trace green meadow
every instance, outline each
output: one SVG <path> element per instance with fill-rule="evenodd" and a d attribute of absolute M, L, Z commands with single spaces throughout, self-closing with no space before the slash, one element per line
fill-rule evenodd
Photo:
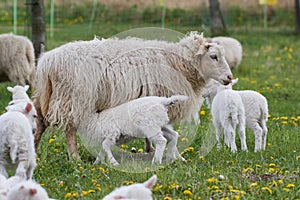
<path fill-rule="evenodd" d="M 235 78 L 239 77 L 239 83 L 233 88 L 241 90 L 250 89 L 260 92 L 268 99 L 269 111 L 267 146 L 265 151 L 254 153 L 254 137 L 251 131 L 247 129 L 247 143 L 249 152 L 240 152 L 239 137 L 237 137 L 238 153 L 231 153 L 228 148 L 217 149 L 215 143 L 215 135 L 210 112 L 205 104 L 199 112 L 201 121 L 197 127 L 183 126 L 179 125 L 175 127 L 179 134 L 180 152 L 187 162 L 176 161 L 170 164 L 164 164 L 155 167 L 147 165 L 137 171 L 134 164 L 128 164 L 123 170 L 122 167 L 115 168 L 105 164 L 93 165 L 94 159 L 78 137 L 77 140 L 81 157 L 80 161 L 70 160 L 67 155 L 65 138 L 63 131 L 53 127 L 48 128 L 42 139 L 37 155 L 37 166 L 34 173 L 34 179 L 44 187 L 51 198 L 60 199 L 80 199 L 85 200 L 100 199 L 117 187 L 145 181 L 155 173 L 158 177 L 158 181 L 153 188 L 153 198 L 169 200 L 176 199 L 300 199 L 300 63 L 300 37 L 293 34 L 292 27 L 271 27 L 267 29 L 257 26 L 242 26 L 229 29 L 229 36 L 238 39 L 243 46 L 243 60 L 238 69 L 232 71 Z M 109 37 L 126 30 L 137 27 L 129 24 L 104 23 L 88 29 L 88 24 L 63 24 L 55 26 L 53 38 L 47 38 L 47 51 L 65 43 L 76 40 L 90 40 L 96 35 L 102 37 Z M 6 90 L 7 85 L 12 87 L 13 83 L 0 83 L 0 111 L 5 113 L 5 107 L 11 98 L 11 94 Z M 191 31 L 204 31 L 204 36 L 210 37 L 210 31 L 202 30 L 197 26 L 183 26 L 175 25 L 166 27 L 184 33 Z M 143 151 L 144 139 L 121 145 L 120 150 L 127 152 L 134 146 L 141 152 Z M 11 26 L 1 26 L 1 33 L 11 31 Z M 185 135 L 185 129 L 195 133 L 193 137 Z M 142 26 L 154 26 L 149 23 Z"/>

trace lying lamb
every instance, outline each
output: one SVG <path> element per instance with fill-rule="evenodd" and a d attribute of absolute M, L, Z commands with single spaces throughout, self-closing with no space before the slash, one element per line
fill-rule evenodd
<path fill-rule="evenodd" d="M 141 200 L 152 200 L 152 194 L 151 189 L 156 182 L 157 181 L 157 177 L 158 176 L 154 175 L 153 176 L 143 183 L 138 183 L 127 186 L 123 186 L 114 190 L 114 191 L 109 194 L 102 199 L 105 200 L 116 200 L 116 199 L 136 200 L 140 199 Z"/>
<path fill-rule="evenodd" d="M 23 36 L 16 35 L 10 34 L 0 34 L 0 82 L 9 81 L 13 82 L 17 84 L 23 85 L 27 84 L 33 86 L 35 83 L 35 61 L 34 48 L 32 43 L 27 37 Z"/>
<path fill-rule="evenodd" d="M 268 131 L 266 123 L 268 119 L 268 105 L 267 100 L 264 96 L 259 93 L 255 91 L 249 90 L 234 90 L 241 96 L 245 110 L 246 124 L 248 128 L 252 129 L 253 133 L 255 137 L 255 144 L 254 153 L 261 150 L 265 150 L 266 145 L 267 131 Z M 218 88 L 223 86 L 219 84 L 215 80 L 211 80 L 203 93 L 209 105 L 211 104 Z M 235 79 L 227 86 L 231 89 L 233 85 L 235 85 L 238 81 L 238 79 Z"/>
<path fill-rule="evenodd" d="M 232 152 L 236 152 L 237 150 L 235 139 L 235 133 L 237 125 L 238 127 L 238 131 L 241 142 L 241 148 L 243 151 L 247 151 L 246 139 L 245 134 L 245 115 L 244 106 L 241 98 L 235 91 L 231 90 L 226 86 L 224 86 L 219 88 L 212 102 L 211 107 L 211 111 L 213 119 L 213 123 L 216 130 L 216 136 L 218 143 L 218 148 L 221 148 L 221 143 L 222 129 L 224 129 L 224 133 L 225 143 L 230 147 Z"/>
<path fill-rule="evenodd" d="M 32 103 L 24 102 L 20 102 L 18 103 L 13 103 L 6 107 L 7 112 L 0 116 L 0 173 L 7 177 L 8 175 L 6 169 L 11 164 L 17 167 L 15 174 L 25 179 L 31 179 L 33 174 L 34 169 L 36 165 L 34 145 L 33 132 L 36 128 L 36 111 Z"/>
<path fill-rule="evenodd" d="M 176 159 L 178 157 L 184 160 L 180 156 L 176 146 L 177 145 L 178 133 L 169 127 L 168 107 L 174 103 L 187 100 L 188 96 L 175 95 L 168 98 L 164 97 L 149 96 L 137 99 L 103 111 L 99 113 L 94 113 L 80 124 L 78 131 L 81 136 L 81 139 L 85 140 L 88 144 L 97 146 L 102 145 L 102 150 L 100 150 L 95 163 L 103 162 L 105 158 L 105 153 L 107 154 L 109 162 L 114 165 L 120 165 L 113 156 L 111 151 L 111 147 L 116 144 L 121 144 L 131 138 L 147 138 L 156 145 L 154 156 L 152 163 L 161 163 L 167 140 L 169 141 L 166 157 L 167 161 Z"/>

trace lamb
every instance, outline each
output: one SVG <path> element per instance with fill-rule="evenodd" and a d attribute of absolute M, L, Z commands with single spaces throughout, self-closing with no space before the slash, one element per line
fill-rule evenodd
<path fill-rule="evenodd" d="M 236 152 L 237 150 L 235 139 L 235 133 L 237 125 L 238 127 L 238 132 L 241 142 L 241 147 L 242 151 L 247 151 L 246 139 L 245 134 L 245 115 L 244 106 L 241 98 L 235 91 L 231 90 L 226 86 L 221 86 L 218 90 L 212 102 L 211 106 L 211 110 L 213 121 L 214 126 L 216 130 L 216 137 L 218 142 L 217 146 L 221 149 L 221 143 L 222 129 L 224 129 L 225 143 L 230 147 L 232 152 Z"/>
<path fill-rule="evenodd" d="M 114 200 L 118 199 L 135 200 L 141 199 L 146 200 L 151 200 L 153 199 L 152 196 L 151 188 L 153 187 L 157 180 L 157 176 L 155 175 L 153 175 L 153 176 L 143 183 L 138 183 L 127 186 L 123 186 L 121 187 L 116 189 L 109 194 L 104 197 L 103 200 Z"/>
<path fill-rule="evenodd" d="M 35 65 L 35 58 L 33 45 L 31 41 L 27 37 L 23 36 L 14 35 L 10 33 L 11 34 L 0 34 L 0 82 L 10 81 L 16 84 L 22 85 L 26 85 L 34 86 L 35 82 L 35 72 L 36 74 Z"/>
<path fill-rule="evenodd" d="M 229 37 L 220 36 L 218 37 L 214 37 L 209 39 L 210 42 L 215 42 L 224 47 L 225 51 L 225 58 L 228 64 L 231 69 L 237 69 L 241 62 L 242 58 L 242 53 L 243 53 L 241 44 L 237 39 Z"/>
<path fill-rule="evenodd" d="M 7 177 L 8 175 L 5 167 L 16 166 L 16 170 L 15 175 L 20 177 L 24 179 L 31 179 L 33 174 L 34 169 L 36 165 L 33 134 L 36 128 L 36 111 L 32 103 L 24 102 L 19 102 L 6 106 L 7 112 L 0 116 L 0 173 Z"/>
<path fill-rule="evenodd" d="M 29 88 L 29 85 L 22 86 L 18 85 L 16 85 L 16 86 L 12 88 L 11 86 L 7 87 L 7 90 L 12 93 L 12 97 L 13 101 L 24 101 L 31 102 L 31 100 L 27 94 L 28 93 L 26 93 Z"/>
<path fill-rule="evenodd" d="M 245 110 L 246 126 L 252 130 L 255 137 L 255 143 L 254 152 L 265 150 L 268 129 L 266 123 L 268 119 L 268 104 L 267 100 L 264 96 L 257 92 L 252 90 L 234 90 L 241 96 Z M 212 101 L 216 93 L 217 88 L 224 87 L 214 81 L 212 79 L 205 90 L 206 91 L 210 90 L 208 95 L 204 95 L 209 105 Z M 232 86 L 238 82 L 238 79 L 234 79 L 231 84 L 227 85 L 232 90 Z"/>
<path fill-rule="evenodd" d="M 69 43 L 43 54 L 38 63 L 37 70 L 37 88 L 35 94 L 35 104 L 38 113 L 37 130 L 35 136 L 36 149 L 43 133 L 48 126 L 56 125 L 65 129 L 70 157 L 79 158 L 75 138 L 75 134 L 80 122 L 92 113 L 99 112 L 119 105 L 140 97 L 149 96 L 163 96 L 167 97 L 177 94 L 187 95 L 190 99 L 171 108 L 169 114 L 171 124 L 182 119 L 189 118 L 195 109 L 199 109 L 198 100 L 201 96 L 201 91 L 206 81 L 212 78 L 223 84 L 231 83 L 232 75 L 224 56 L 224 49 L 218 44 L 206 42 L 202 34 L 192 32 L 176 43 L 153 40 L 146 40 L 135 38 L 118 39 L 114 38 L 100 40 L 96 38 L 91 41 L 79 41 Z"/>
<path fill-rule="evenodd" d="M 124 141 L 128 141 L 131 138 L 146 138 L 153 142 L 156 146 L 154 157 L 151 163 L 157 163 L 161 164 L 164 150 L 168 139 L 169 142 L 166 157 L 167 161 L 175 160 L 178 156 L 182 159 L 177 149 L 176 144 L 177 146 L 178 133 L 168 126 L 169 122 L 168 111 L 168 107 L 176 103 L 187 100 L 188 96 L 175 95 L 168 98 L 162 97 L 151 96 L 139 98 L 112 108 L 103 111 L 99 113 L 94 113 L 79 125 L 78 131 L 82 139 L 94 148 L 98 146 L 102 146 L 102 148 L 97 156 L 95 163 L 103 162 L 106 154 L 110 163 L 114 165 L 119 165 L 118 161 L 112 156 L 111 147 L 116 144 L 123 144 Z"/>

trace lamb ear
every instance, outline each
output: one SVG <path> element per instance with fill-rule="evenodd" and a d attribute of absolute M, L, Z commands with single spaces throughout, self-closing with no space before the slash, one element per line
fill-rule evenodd
<path fill-rule="evenodd" d="M 156 182 L 157 181 L 157 177 L 158 176 L 154 175 L 152 177 L 147 180 L 147 181 L 143 183 L 146 188 L 151 189 Z"/>
<path fill-rule="evenodd" d="M 32 107 L 33 106 L 29 103 L 28 102 L 25 108 L 25 112 L 28 113 L 31 111 Z"/>
<path fill-rule="evenodd" d="M 25 85 L 24 88 L 26 92 L 29 88 L 29 85 Z"/>
<path fill-rule="evenodd" d="M 124 199 L 126 198 L 120 195 L 115 195 L 117 196 L 113 196 L 113 199 L 115 200 L 119 200 Z"/>
<path fill-rule="evenodd" d="M 13 88 L 9 86 L 8 85 L 7 90 L 12 93 L 13 93 Z"/>
<path fill-rule="evenodd" d="M 37 192 L 37 191 L 34 187 L 33 189 L 29 189 L 29 194 L 32 196 L 36 194 Z"/>

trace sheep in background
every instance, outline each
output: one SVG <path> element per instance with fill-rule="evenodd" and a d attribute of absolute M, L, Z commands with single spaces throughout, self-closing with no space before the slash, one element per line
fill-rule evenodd
<path fill-rule="evenodd" d="M 264 96 L 257 92 L 252 90 L 234 90 L 241 96 L 243 103 L 245 111 L 246 123 L 247 127 L 252 130 L 255 137 L 255 144 L 254 153 L 261 150 L 265 150 L 266 144 L 267 133 L 268 131 L 266 123 L 268 119 L 268 104 L 267 100 Z M 218 88 L 223 86 L 219 84 L 212 79 L 204 91 L 209 92 L 205 95 L 209 107 L 212 102 Z M 227 85 L 231 90 L 233 86 L 238 82 L 238 79 L 234 79 L 231 84 Z"/>
<path fill-rule="evenodd" d="M 143 183 L 138 183 L 127 186 L 120 186 L 122 187 L 116 189 L 109 194 L 104 197 L 103 200 L 114 200 L 118 199 L 135 200 L 141 199 L 139 200 L 152 200 L 152 192 L 151 190 L 152 188 L 155 184 L 157 180 L 157 176 L 155 175 L 153 175 L 153 176 Z"/>
<path fill-rule="evenodd" d="M 179 157 L 184 160 L 180 155 L 177 149 L 177 145 L 178 133 L 168 126 L 169 122 L 168 111 L 168 107 L 176 103 L 187 100 L 188 96 L 176 95 L 168 98 L 162 97 L 151 96 L 139 98 L 112 108 L 103 111 L 99 113 L 92 113 L 90 117 L 88 117 L 79 125 L 78 132 L 83 140 L 94 149 L 99 146 L 102 147 L 97 156 L 95 163 L 103 162 L 105 158 L 105 153 L 107 154 L 108 160 L 112 165 L 120 165 L 113 156 L 111 151 L 111 147 L 116 144 L 123 144 L 124 141 L 128 141 L 132 138 L 146 138 L 153 142 L 156 146 L 155 153 L 152 162 L 161 164 L 162 162 L 163 153 L 165 149 L 167 141 L 169 141 L 166 157 L 167 161 L 172 161 Z"/>
<path fill-rule="evenodd" d="M 33 141 L 33 133 L 36 128 L 36 111 L 32 103 L 24 102 L 18 102 L 18 103 L 10 105 L 6 107 L 7 112 L 0 116 L 0 173 L 7 177 L 8 175 L 5 167 L 16 166 L 16 170 L 15 175 L 19 176 L 24 179 L 31 179 L 33 174 L 34 169 L 36 166 L 35 153 Z"/>
<path fill-rule="evenodd" d="M 241 98 L 235 91 L 231 90 L 226 86 L 221 86 L 217 91 L 216 95 L 213 99 L 211 106 L 211 110 L 213 121 L 214 126 L 216 130 L 216 136 L 218 143 L 218 148 L 221 149 L 221 139 L 223 130 L 224 128 L 224 140 L 226 145 L 230 147 L 232 152 L 236 152 L 237 150 L 235 141 L 235 137 L 236 127 L 238 127 L 238 133 L 240 138 L 242 151 L 247 151 L 246 139 L 245 134 L 245 115 L 244 106 Z M 206 97 L 205 93 L 203 97 Z"/>
<path fill-rule="evenodd" d="M 207 43 L 202 35 L 193 32 L 176 43 L 152 40 L 144 40 L 136 38 L 99 40 L 95 39 L 91 41 L 80 41 L 69 43 L 43 54 L 38 63 L 37 72 L 38 85 L 35 95 L 35 103 L 38 114 L 38 126 L 35 136 L 36 149 L 46 127 L 50 125 L 64 126 L 66 133 L 69 155 L 74 158 L 79 158 L 75 137 L 79 122 L 85 119 L 87 115 L 110 108 L 140 97 L 149 96 L 171 96 L 175 94 L 180 94 L 188 96 L 189 100 L 171 108 L 169 114 L 171 123 L 184 118 L 189 118 L 195 109 L 199 109 L 198 99 L 201 98 L 201 91 L 206 81 L 212 78 L 225 85 L 231 82 L 232 74 L 225 59 L 223 48 L 215 43 Z"/>
<path fill-rule="evenodd" d="M 0 34 L 0 82 L 10 81 L 16 84 L 23 85 L 27 84 L 31 86 L 35 86 L 35 58 L 33 45 L 31 41 L 27 37 L 10 34 Z"/>
<path fill-rule="evenodd" d="M 214 37 L 209 39 L 210 42 L 214 42 L 224 47 L 225 53 L 225 58 L 228 64 L 231 69 L 237 69 L 240 64 L 242 60 L 242 53 L 243 55 L 242 47 L 241 43 L 236 39 L 235 38 L 219 36 L 220 37 Z"/>

